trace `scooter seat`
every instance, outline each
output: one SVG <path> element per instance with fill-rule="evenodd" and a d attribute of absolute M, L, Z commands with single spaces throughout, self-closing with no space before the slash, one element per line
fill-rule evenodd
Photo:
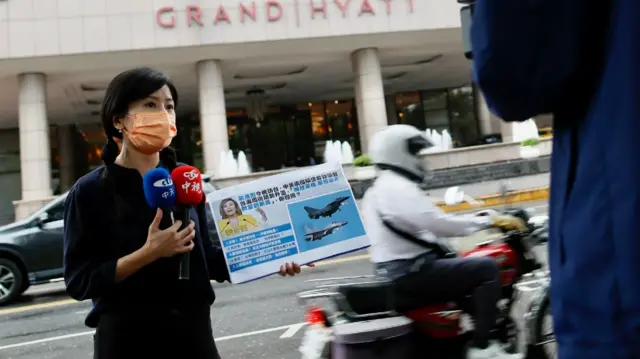
<path fill-rule="evenodd" d="M 436 313 L 441 311 L 445 308 L 451 308 L 451 303 L 443 302 L 434 302 L 428 303 L 418 296 L 405 295 L 398 293 L 396 288 L 391 282 L 380 282 L 346 286 L 341 287 L 337 290 L 342 296 L 335 299 L 336 308 L 345 313 L 357 314 L 360 315 L 365 314 L 382 313 L 393 311 L 404 313 L 410 312 L 421 313 Z"/>
<path fill-rule="evenodd" d="M 381 313 L 390 311 L 395 309 L 393 297 L 393 285 L 388 282 L 382 282 L 378 283 L 371 283 L 354 285 L 339 287 L 338 292 L 343 296 L 336 301 L 338 309 L 346 313 L 353 312 L 360 315 L 364 314 Z"/>

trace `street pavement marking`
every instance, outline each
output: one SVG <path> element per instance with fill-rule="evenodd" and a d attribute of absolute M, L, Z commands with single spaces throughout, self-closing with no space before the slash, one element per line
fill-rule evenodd
<path fill-rule="evenodd" d="M 314 265 L 318 266 L 336 264 L 353 261 L 367 259 L 369 258 L 369 254 L 365 254 L 361 255 L 357 255 L 342 257 L 324 260 L 319 262 Z"/>
<path fill-rule="evenodd" d="M 302 328 L 307 324 L 303 322 L 304 323 L 298 323 L 282 326 L 242 333 L 215 338 L 215 341 L 218 342 L 235 339 L 251 336 L 263 334 L 285 330 L 284 334 L 279 338 L 288 338 L 292 337 Z M 0 346 L 0 351 L 15 348 L 28 346 L 62 340 L 91 335 L 95 334 L 95 330 L 86 331 L 64 335 L 46 338 L 2 346 Z M 291 335 L 284 336 L 288 334 Z"/>
<path fill-rule="evenodd" d="M 81 303 L 73 299 L 64 299 L 66 300 L 61 300 L 44 303 L 29 305 L 19 306 L 17 307 L 0 310 L 0 316 L 3 315 L 13 314 L 32 310 L 45 309 L 77 303 Z"/>
<path fill-rule="evenodd" d="M 289 331 L 290 327 L 302 326 L 307 323 L 297 323 L 293 324 L 282 326 L 254 331 L 232 335 L 220 337 L 214 340 L 217 342 L 234 339 L 250 336 L 268 333 L 278 331 L 284 330 Z"/>
<path fill-rule="evenodd" d="M 20 306 L 12 308 L 4 309 L 0 310 L 0 316 L 5 315 L 20 313 L 28 311 L 53 308 L 61 306 L 69 305 L 79 303 L 83 303 L 77 301 L 73 299 L 66 299 L 44 303 L 29 305 Z M 368 254 L 364 255 L 356 255 L 343 257 L 339 258 L 329 259 L 316 263 L 316 266 L 329 265 L 342 263 L 365 259 L 369 258 Z"/>
<path fill-rule="evenodd" d="M 306 323 L 299 323 L 296 325 L 291 325 L 279 338 L 281 339 L 294 337 L 293 336 L 300 330 L 305 326 L 306 326 Z"/>
<path fill-rule="evenodd" d="M 27 346 L 44 343 L 48 342 L 61 340 L 73 338 L 83 336 L 91 335 L 96 332 L 92 330 L 93 331 L 88 331 L 70 334 L 59 336 L 46 338 L 30 341 L 2 346 L 0 346 L 0 351 L 14 348 Z"/>

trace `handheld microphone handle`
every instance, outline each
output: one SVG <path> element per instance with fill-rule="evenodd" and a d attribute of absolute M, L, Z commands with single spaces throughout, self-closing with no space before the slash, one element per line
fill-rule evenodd
<path fill-rule="evenodd" d="M 159 230 L 164 230 L 172 226 L 175 222 L 173 212 L 171 208 L 161 208 L 163 215 L 159 225 Z"/>
<path fill-rule="evenodd" d="M 185 253 L 181 254 L 180 258 L 179 275 L 180 280 L 190 280 L 190 251 Z M 179 217 L 178 219 L 182 221 L 181 225 L 180 230 L 182 230 L 188 226 L 190 221 L 190 208 L 185 206 L 179 206 Z"/>

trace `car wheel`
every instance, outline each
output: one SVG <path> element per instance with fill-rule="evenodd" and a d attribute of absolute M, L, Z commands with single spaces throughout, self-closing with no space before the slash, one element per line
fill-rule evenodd
<path fill-rule="evenodd" d="M 0 258 L 0 305 L 8 304 L 23 292 L 24 284 L 24 277 L 18 265 L 11 260 Z"/>

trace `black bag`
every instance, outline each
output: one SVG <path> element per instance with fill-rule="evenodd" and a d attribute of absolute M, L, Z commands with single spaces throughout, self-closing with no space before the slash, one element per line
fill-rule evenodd
<path fill-rule="evenodd" d="M 427 249 L 437 256 L 438 259 L 451 258 L 457 257 L 457 252 L 451 247 L 448 244 L 441 241 L 426 241 L 417 237 L 412 234 L 402 230 L 394 226 L 391 222 L 386 219 L 378 212 L 378 215 L 384 226 L 389 230 L 400 237 L 417 245 Z"/>

